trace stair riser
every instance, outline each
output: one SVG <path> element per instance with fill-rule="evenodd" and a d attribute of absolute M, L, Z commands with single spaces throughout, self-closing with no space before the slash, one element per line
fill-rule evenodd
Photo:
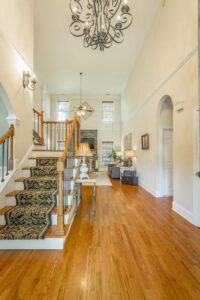
<path fill-rule="evenodd" d="M 31 175 L 31 174 L 30 170 L 22 170 L 22 177 L 30 177 Z M 78 173 L 78 169 L 76 168 L 74 168 L 70 173 L 72 177 L 76 177 Z"/>
<path fill-rule="evenodd" d="M 9 197 L 11 196 L 7 197 L 6 198 L 6 206 L 14 206 L 16 205 L 16 201 L 15 196 Z M 66 205 L 72 205 L 73 199 L 73 195 L 68 195 L 65 201 L 66 201 Z M 58 198 L 57 196 L 57 200 L 58 202 Z"/>
<path fill-rule="evenodd" d="M 65 215 L 64 218 L 64 224 L 66 225 L 70 224 L 74 215 L 75 211 L 75 204 L 69 214 Z M 57 214 L 53 214 L 52 213 L 51 218 L 52 225 L 57 225 Z"/>
<path fill-rule="evenodd" d="M 31 170 L 22 170 L 22 177 L 30 177 L 31 176 L 30 171 Z"/>
<path fill-rule="evenodd" d="M 0 225 L 6 225 L 5 215 L 4 217 L 4 215 L 0 215 Z"/>
<path fill-rule="evenodd" d="M 33 151 L 32 153 L 33 157 L 51 157 L 49 156 L 56 157 L 60 157 L 62 155 L 62 151 Z"/>
<path fill-rule="evenodd" d="M 66 187 L 68 190 L 73 190 L 74 188 L 75 183 L 74 182 L 72 179 L 71 181 L 67 182 Z M 23 190 L 24 188 L 24 186 L 23 182 L 16 182 L 15 185 L 16 190 Z"/>

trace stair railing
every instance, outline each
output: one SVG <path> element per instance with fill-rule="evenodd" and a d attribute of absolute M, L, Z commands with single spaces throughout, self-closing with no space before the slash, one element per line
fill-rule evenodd
<path fill-rule="evenodd" d="M 38 144 L 43 145 L 44 143 L 44 130 L 43 126 L 44 122 L 44 113 L 43 111 L 39 112 L 35 109 L 33 109 L 33 126 L 34 130 L 33 135 L 38 136 L 39 138 Z"/>
<path fill-rule="evenodd" d="M 44 139 L 44 143 L 46 147 L 47 150 L 63 150 L 65 146 L 65 143 L 67 135 L 67 126 L 68 122 L 67 120 L 65 121 L 44 121 L 43 123 Z"/>
<path fill-rule="evenodd" d="M 11 125 L 8 131 L 1 137 L 0 138 L 0 150 L 1 162 L 0 167 L 1 165 L 1 172 L 0 179 L 1 177 L 1 182 L 4 182 L 5 180 L 5 176 L 9 175 L 9 170 L 13 170 L 13 166 L 14 156 L 13 154 L 14 150 L 13 144 L 14 140 L 14 127 L 15 126 Z"/>
<path fill-rule="evenodd" d="M 33 109 L 33 125 L 34 131 L 33 129 L 34 143 L 36 144 L 45 146 L 46 150 L 63 150 L 65 146 L 65 143 L 67 135 L 67 128 L 68 122 L 67 120 L 63 121 L 48 121 L 44 120 L 44 113 L 43 111 L 39 112 L 35 109 Z"/>
<path fill-rule="evenodd" d="M 57 218 L 57 234 L 60 235 L 64 235 L 64 212 L 66 205 L 67 205 L 65 200 L 66 198 L 67 193 L 70 189 L 69 182 L 67 181 L 71 179 L 67 177 L 67 168 L 72 167 L 73 167 L 75 157 L 79 146 L 80 140 L 80 118 L 75 114 L 73 121 L 68 122 L 67 127 L 67 138 L 64 151 L 62 155 L 63 156 L 60 156 L 57 164 L 58 182 L 58 202 L 57 207 L 58 211 Z"/>

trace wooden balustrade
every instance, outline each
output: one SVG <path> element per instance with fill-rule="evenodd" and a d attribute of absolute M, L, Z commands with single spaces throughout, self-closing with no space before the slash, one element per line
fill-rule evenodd
<path fill-rule="evenodd" d="M 1 153 L 0 151 L 1 157 L 1 182 L 4 182 L 5 178 L 5 176 L 9 175 L 9 171 L 12 170 L 13 170 L 14 154 L 13 155 L 14 149 L 13 145 L 14 135 L 14 127 L 12 124 L 9 129 L 0 139 Z"/>
<path fill-rule="evenodd" d="M 77 115 L 75 115 L 74 120 L 67 123 L 67 133 L 68 131 L 67 139 L 64 150 L 62 156 L 60 156 L 57 164 L 58 180 L 58 206 L 57 227 L 57 234 L 60 235 L 64 235 L 64 196 L 66 193 L 64 182 L 65 181 L 64 172 L 65 167 L 68 166 L 67 161 L 68 157 L 76 157 L 77 149 L 79 146 L 80 141 L 79 140 L 80 120 Z"/>
<path fill-rule="evenodd" d="M 39 112 L 35 109 L 33 109 L 33 127 L 34 129 L 33 134 L 35 137 L 34 142 L 35 144 L 42 145 L 46 146 L 46 150 L 63 150 L 65 146 L 67 135 L 67 127 L 68 121 L 48 121 L 44 120 L 44 112 Z"/>
<path fill-rule="evenodd" d="M 35 140 L 34 142 L 39 145 L 43 145 L 44 143 L 44 130 L 43 126 L 44 122 L 44 113 L 43 111 L 39 112 L 35 109 L 33 109 L 33 126 L 34 130 L 33 134 L 35 138 Z"/>

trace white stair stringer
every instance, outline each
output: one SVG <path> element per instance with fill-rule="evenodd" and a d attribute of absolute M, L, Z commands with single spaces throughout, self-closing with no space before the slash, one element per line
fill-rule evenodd
<path fill-rule="evenodd" d="M 70 224 L 68 228 L 65 236 L 61 237 L 56 237 L 48 238 L 33 240 L 0 240 L 0 250 L 63 250 L 66 240 L 71 228 L 71 226 L 73 222 L 74 216 L 73 216 Z"/>
<path fill-rule="evenodd" d="M 75 158 L 77 159 L 73 159 L 73 165 L 70 169 L 72 170 L 72 176 L 73 178 L 69 180 L 69 184 L 68 188 L 70 193 L 64 197 L 65 204 L 72 207 L 71 208 L 68 213 L 65 213 L 64 218 L 64 223 L 66 227 L 66 234 L 61 237 L 56 236 L 50 237 L 45 237 L 44 239 L 30 240 L 0 240 L 0 250 L 32 250 L 30 249 L 37 250 L 35 249 L 45 250 L 49 249 L 56 250 L 60 250 L 64 249 L 64 246 L 72 224 L 75 215 L 76 209 L 75 181 L 79 174 L 80 159 Z M 60 157 L 61 153 L 60 151 L 33 151 L 33 156 L 28 158 L 24 163 L 21 170 L 21 174 L 24 178 L 30 177 L 30 169 L 26 167 L 28 165 L 29 167 L 36 166 L 36 158 L 47 157 L 45 158 L 56 157 Z M 14 195 L 6 196 L 6 204 L 4 205 L 11 207 L 16 205 L 16 200 Z M 15 181 L 15 187 L 16 191 L 24 190 L 23 180 L 19 181 Z M 51 221 L 53 227 L 57 224 L 57 213 L 51 212 Z M 0 214 L 0 225 L 6 225 L 5 214 Z M 78 199 L 78 206 L 81 200 Z M 69 156 L 68 160 L 72 159 Z"/>

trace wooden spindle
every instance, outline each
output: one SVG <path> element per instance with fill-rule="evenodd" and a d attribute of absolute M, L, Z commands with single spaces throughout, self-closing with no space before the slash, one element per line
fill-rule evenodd
<path fill-rule="evenodd" d="M 63 197 L 63 180 L 64 164 L 61 158 L 60 158 L 57 164 L 58 180 L 58 204 L 57 211 L 58 209 L 57 222 L 57 234 L 63 236 L 64 234 L 64 211 L 63 206 L 64 208 Z"/>
<path fill-rule="evenodd" d="M 44 145 L 44 111 L 41 111 L 41 115 L 40 122 L 41 120 L 40 128 L 41 132 L 40 130 L 40 139 L 41 145 Z"/>
<path fill-rule="evenodd" d="M 12 132 L 10 138 L 10 146 L 8 166 L 8 170 L 13 170 L 14 164 L 14 125 L 12 125 L 11 124 L 10 129 L 12 129 Z"/>

